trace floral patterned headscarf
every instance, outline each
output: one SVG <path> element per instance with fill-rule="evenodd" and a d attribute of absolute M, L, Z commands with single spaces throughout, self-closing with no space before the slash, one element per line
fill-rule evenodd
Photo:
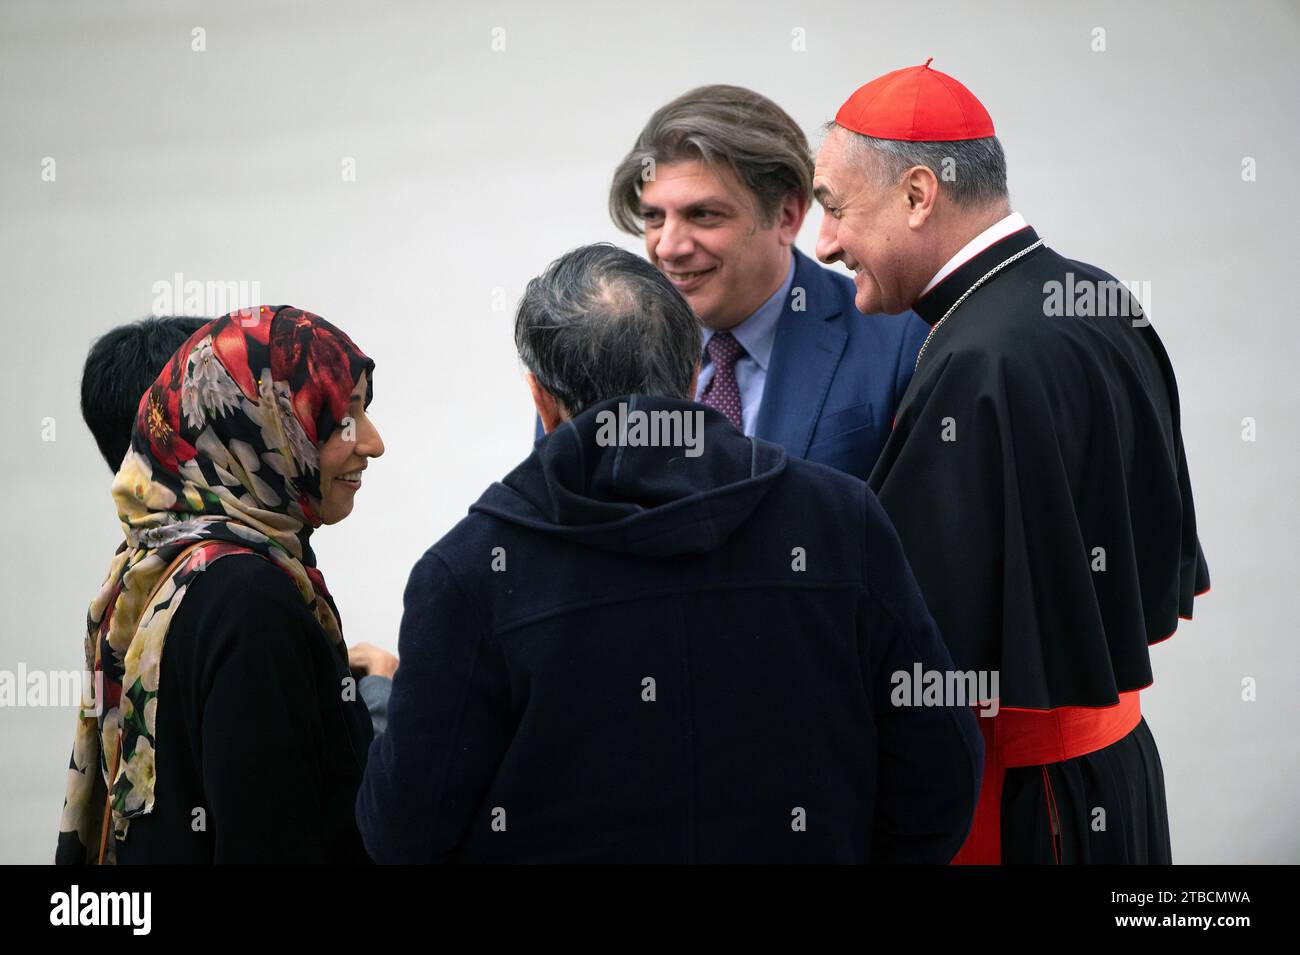
<path fill-rule="evenodd" d="M 85 643 L 86 669 L 102 682 L 99 694 L 84 695 L 75 735 L 56 861 L 82 863 L 97 858 L 109 790 L 115 839 L 125 839 L 130 820 L 151 812 L 154 804 L 156 710 L 162 651 L 169 624 L 195 575 L 223 555 L 252 552 L 270 560 L 290 577 L 332 643 L 342 644 L 342 633 L 308 540 L 321 521 L 315 507 L 320 498 L 319 448 L 345 421 L 354 387 L 363 372 L 373 373 L 373 363 L 346 335 L 316 315 L 282 305 L 237 311 L 202 326 L 176 353 L 141 400 L 129 450 L 113 482 L 112 492 L 126 538 L 89 610 Z"/>

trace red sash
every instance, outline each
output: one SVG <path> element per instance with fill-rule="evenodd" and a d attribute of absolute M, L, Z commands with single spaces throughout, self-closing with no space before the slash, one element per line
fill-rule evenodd
<path fill-rule="evenodd" d="M 1122 692 L 1116 705 L 1104 708 L 1069 706 L 1046 711 L 1006 709 L 990 719 L 976 715 L 985 741 L 985 760 L 981 788 L 971 831 L 951 865 L 1001 864 L 1001 797 L 1005 770 L 1009 768 L 1044 765 L 1063 761 L 1091 753 L 1117 742 L 1133 730 L 1140 720 L 1139 691 Z"/>

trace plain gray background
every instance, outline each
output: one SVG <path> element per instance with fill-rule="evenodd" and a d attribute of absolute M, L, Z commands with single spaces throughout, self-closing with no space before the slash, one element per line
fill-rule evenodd
<path fill-rule="evenodd" d="M 613 169 L 654 107 L 701 82 L 747 85 L 777 100 L 812 136 L 854 88 L 884 72 L 925 61 L 965 82 L 990 110 L 1008 155 L 1013 202 L 1056 250 L 1150 287 L 1149 310 L 1175 364 L 1200 530 L 1215 585 L 1173 639 L 1152 650 L 1156 681 L 1142 701 L 1164 761 L 1176 862 L 1297 862 L 1297 572 L 1296 302 L 1300 13 L 1294 3 L 878 3 L 870 2 L 444 3 L 5 3 L 0 10 L 0 241 L 5 368 L 0 435 L 6 488 L 0 669 L 78 669 L 85 611 L 119 538 L 106 468 L 78 414 L 78 378 L 94 336 L 151 311 L 155 281 L 259 281 L 264 302 L 308 307 L 343 328 L 377 361 L 373 414 L 389 450 L 371 469 L 352 518 L 313 537 L 350 638 L 395 648 L 405 579 L 414 560 L 531 447 L 532 414 L 511 343 L 512 310 L 527 280 L 569 247 L 600 239 L 644 250 L 609 224 L 605 192 Z M 5 707 L 0 714 L 0 861 L 44 862 L 53 856 L 75 710 Z M 811 253 L 821 213 L 813 208 L 798 244 Z M 1242 679 L 1257 680 L 1258 701 L 1242 701 Z M 1256 419 L 1258 440 L 1242 441 L 1244 417 Z M 1255 158 L 1257 181 L 1242 181 L 1243 158 Z M 206 52 L 191 50 L 194 27 L 206 30 Z M 355 159 L 356 182 L 342 181 L 343 157 Z M 44 158 L 55 158 L 56 181 L 41 181 Z M 44 418 L 56 421 L 55 441 L 41 440 Z M 1092 50 L 1095 27 L 1105 29 L 1106 51 Z M 493 29 L 504 29 L 505 51 L 492 51 Z"/>

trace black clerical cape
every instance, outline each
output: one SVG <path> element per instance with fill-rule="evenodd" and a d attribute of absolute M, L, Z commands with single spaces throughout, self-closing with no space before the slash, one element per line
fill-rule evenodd
<path fill-rule="evenodd" d="M 869 480 L 897 528 L 918 583 L 959 670 L 998 673 L 998 717 L 980 719 L 986 739 L 985 804 L 967 845 L 985 839 L 983 850 L 959 853 L 958 861 L 1053 862 L 1168 862 L 1170 854 L 1163 777 L 1156 748 L 1138 708 L 1138 692 L 1153 682 L 1148 647 L 1170 636 L 1210 581 L 1200 548 L 1181 433 L 1178 393 L 1169 357 L 1134 297 L 1108 274 L 1041 246 L 1033 229 L 1026 227 L 977 254 L 918 300 L 913 309 L 933 327 L 985 273 L 1026 249 L 969 295 L 933 333 L 897 413 L 895 427 Z"/>

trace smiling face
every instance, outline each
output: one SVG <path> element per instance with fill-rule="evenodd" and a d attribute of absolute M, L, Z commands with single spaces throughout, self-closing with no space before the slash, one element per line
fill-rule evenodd
<path fill-rule="evenodd" d="M 754 198 L 726 169 L 713 170 L 697 159 L 658 165 L 654 179 L 643 184 L 640 201 L 648 257 L 681 292 L 704 327 L 721 331 L 741 323 L 781 286 L 790 268 L 790 250 L 807 209 L 796 192 L 787 196 L 773 224 L 765 226 L 759 218 Z"/>
<path fill-rule="evenodd" d="M 384 452 L 384 445 L 377 430 L 366 414 L 367 374 L 362 372 L 351 395 L 349 413 L 343 422 L 320 448 L 319 455 L 321 497 L 318 510 L 323 524 L 336 524 L 352 512 L 355 495 L 362 483 L 362 473 L 368 465 L 369 459 L 381 456 Z"/>
<path fill-rule="evenodd" d="M 909 309 L 932 271 L 928 273 L 929 251 L 918 231 L 929 212 L 921 214 L 905 174 L 896 182 L 883 185 L 876 182 L 872 169 L 863 166 L 865 158 L 847 162 L 844 131 L 836 127 L 827 137 L 818 153 L 814 173 L 814 195 L 825 211 L 817 241 L 816 256 L 825 263 L 840 261 L 854 271 L 855 305 L 864 314 L 882 312 L 893 314 Z"/>

